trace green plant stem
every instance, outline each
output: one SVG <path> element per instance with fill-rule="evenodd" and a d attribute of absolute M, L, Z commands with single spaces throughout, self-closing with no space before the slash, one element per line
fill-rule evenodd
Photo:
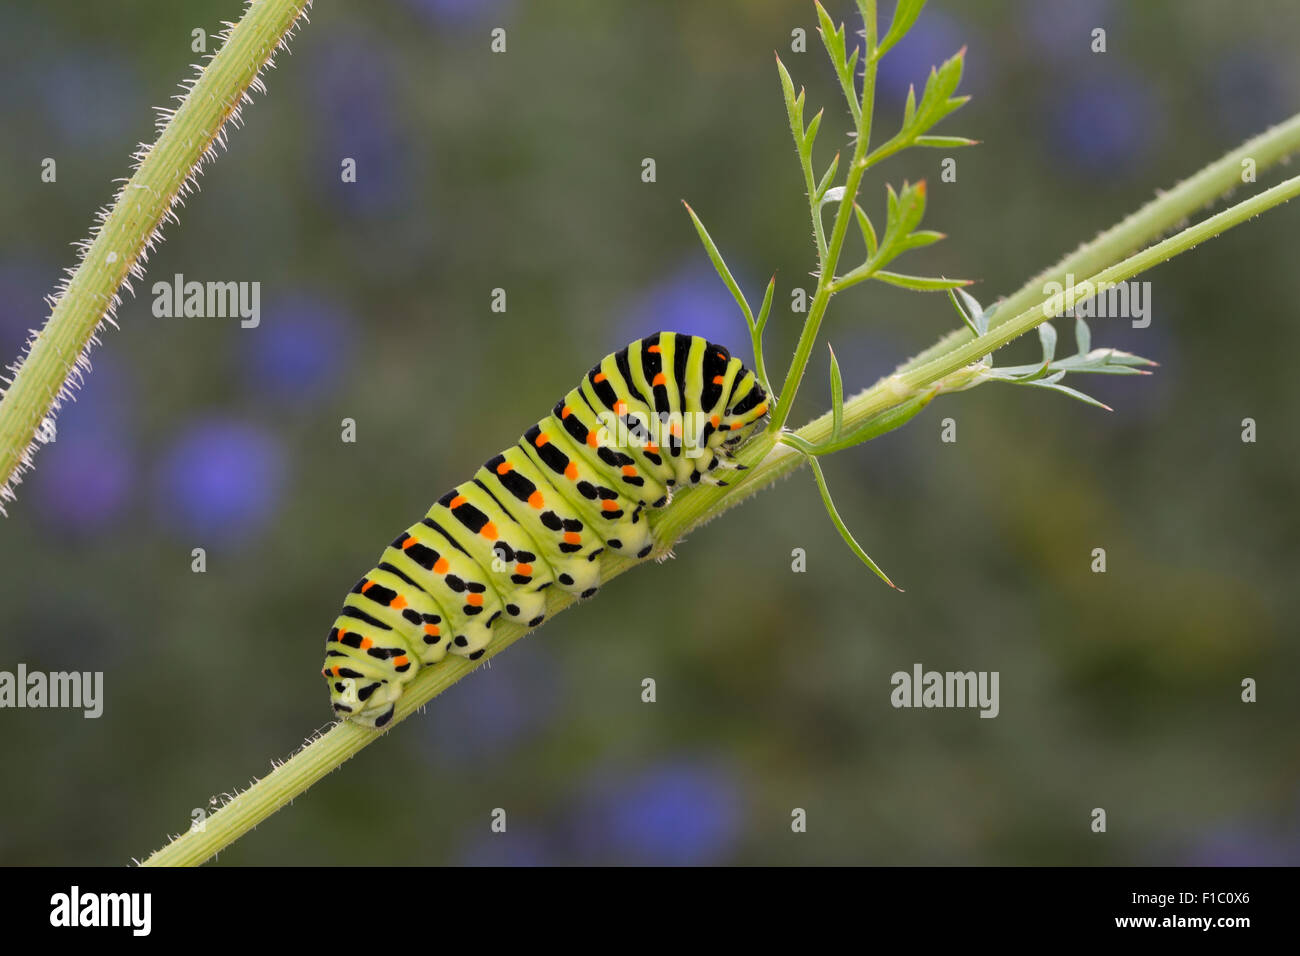
<path fill-rule="evenodd" d="M 30 466 L 34 437 L 43 420 L 53 412 L 69 387 L 69 377 L 86 352 L 101 321 L 111 316 L 127 277 L 142 277 L 142 261 L 159 227 L 246 96 L 247 91 L 302 14 L 311 0 L 259 0 L 251 4 L 143 157 L 90 242 L 0 402 L 0 496 L 10 499 L 19 473 Z"/>
<path fill-rule="evenodd" d="M 1013 294 L 996 304 L 989 326 L 991 330 L 1013 319 L 1039 298 L 1045 283 L 1056 281 L 1064 285 L 1067 275 L 1082 276 L 1092 275 L 1171 230 L 1192 215 L 1242 186 L 1243 160 L 1254 160 L 1257 175 L 1300 150 L 1300 113 L 1231 150 L 1170 190 L 1165 191 L 1117 224 L 1028 281 Z M 895 374 L 911 371 L 932 361 L 974 338 L 969 330 L 960 328 L 900 366 Z"/>

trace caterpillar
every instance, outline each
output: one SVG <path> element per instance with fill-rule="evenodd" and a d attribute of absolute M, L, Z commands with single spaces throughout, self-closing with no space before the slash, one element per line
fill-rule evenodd
<path fill-rule="evenodd" d="M 705 483 L 725 485 L 713 472 L 742 468 L 732 456 L 770 410 L 768 397 L 754 374 L 725 348 L 697 336 L 660 331 L 607 356 L 514 445 L 487 461 L 472 478 L 441 496 L 422 519 L 397 535 L 374 566 L 351 590 L 327 638 L 324 670 L 335 716 L 380 729 L 392 719 L 397 699 L 419 670 L 453 654 L 477 660 L 492 640 L 494 624 L 503 618 L 535 627 L 545 619 L 545 589 L 554 585 L 582 599 L 593 597 L 601 584 L 598 557 L 604 550 L 644 559 L 655 547 L 646 512 L 667 505 L 676 487 Z"/>

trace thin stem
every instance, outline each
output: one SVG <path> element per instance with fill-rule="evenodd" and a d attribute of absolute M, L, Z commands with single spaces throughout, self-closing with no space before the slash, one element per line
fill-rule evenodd
<path fill-rule="evenodd" d="M 789 369 L 767 430 L 770 435 L 778 433 L 788 419 L 793 401 L 806 370 L 824 314 L 831 298 L 833 282 L 859 188 L 867 167 L 864 162 L 868 149 L 874 101 L 874 91 L 877 62 L 876 49 L 877 31 L 874 17 L 865 18 L 864 77 L 861 124 L 826 253 L 820 260 L 817 287 Z M 814 208 L 814 219 L 820 222 L 820 211 Z"/>
<path fill-rule="evenodd" d="M 78 364 L 82 365 L 102 320 L 111 321 L 122 287 L 143 276 L 143 263 L 165 216 L 173 217 L 177 199 L 191 188 L 194 177 L 216 143 L 224 143 L 226 124 L 248 100 L 247 90 L 261 88 L 258 73 L 271 63 L 275 50 L 284 43 L 312 0 L 255 0 L 201 72 L 181 104 L 166 123 L 154 144 L 135 156 L 140 162 L 93 233 L 43 328 L 30 343 L 25 358 L 0 402 L 0 501 L 12 499 L 21 472 L 31 467 L 37 430 L 67 396 Z"/>
<path fill-rule="evenodd" d="M 1045 284 L 1055 281 L 1064 285 L 1067 275 L 1084 276 L 1095 273 L 1164 234 L 1200 210 L 1243 185 L 1243 161 L 1252 160 L 1257 175 L 1300 150 L 1300 113 L 1231 150 L 1170 190 L 1165 191 L 1117 224 L 1025 283 L 1019 290 L 997 304 L 990 318 L 990 328 L 995 328 L 1019 315 L 1040 295 Z M 961 329 L 953 332 L 899 367 L 895 374 L 906 372 L 926 364 L 973 338 L 969 330 Z"/>

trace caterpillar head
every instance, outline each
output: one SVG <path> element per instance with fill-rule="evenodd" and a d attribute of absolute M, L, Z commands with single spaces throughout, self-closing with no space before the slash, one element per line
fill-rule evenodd
<path fill-rule="evenodd" d="M 374 639 L 359 631 L 336 625 L 327 639 L 327 655 L 322 675 L 328 683 L 333 711 L 337 718 L 352 720 L 365 726 L 382 727 L 392 719 L 394 702 L 401 696 L 404 684 L 412 678 L 421 665 L 403 649 L 380 647 Z M 342 617 L 340 621 L 355 626 L 355 621 Z"/>
<path fill-rule="evenodd" d="M 391 719 L 395 702 L 401 695 L 403 688 L 402 684 L 377 673 L 366 673 L 357 669 L 354 662 L 329 664 L 322 672 L 329 685 L 332 706 L 335 716 L 341 719 L 349 719 L 368 727 L 384 727 Z"/>

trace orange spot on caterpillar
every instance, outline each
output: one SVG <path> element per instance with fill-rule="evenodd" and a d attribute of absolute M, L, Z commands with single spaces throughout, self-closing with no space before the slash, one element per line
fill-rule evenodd
<path fill-rule="evenodd" d="M 657 373 L 652 381 L 652 386 L 658 386 L 665 385 L 666 381 L 666 377 L 664 373 Z"/>
<path fill-rule="evenodd" d="M 658 453 L 659 449 L 657 445 L 653 443 L 647 443 L 645 447 L 646 451 L 653 454 Z"/>
<path fill-rule="evenodd" d="M 480 531 L 480 534 L 489 540 L 496 540 L 500 534 L 494 523 L 488 521 Z"/>
<path fill-rule="evenodd" d="M 724 384 L 725 377 L 721 375 L 718 375 L 713 378 L 712 382 L 716 385 L 720 385 Z"/>
<path fill-rule="evenodd" d="M 374 581 L 367 580 L 363 585 L 361 589 L 361 593 L 365 593 L 374 585 Z"/>
<path fill-rule="evenodd" d="M 393 659 L 393 663 L 395 667 L 401 667 L 407 665 L 409 661 L 408 657 L 404 654 Z"/>
<path fill-rule="evenodd" d="M 593 382 L 598 383 L 604 382 L 607 377 L 604 372 L 597 372 L 593 378 Z"/>
<path fill-rule="evenodd" d="M 339 665 L 335 665 L 331 670 L 332 675 L 336 677 L 339 676 Z"/>
<path fill-rule="evenodd" d="M 340 642 L 347 633 L 348 633 L 346 629 L 339 629 L 337 637 Z"/>
<path fill-rule="evenodd" d="M 614 409 L 615 415 L 622 416 L 627 413 L 628 407 L 626 403 L 622 401 L 618 401 L 615 405 Z"/>
<path fill-rule="evenodd" d="M 724 353 L 720 352 L 715 352 L 718 359 L 723 361 L 727 361 L 727 357 Z"/>
<path fill-rule="evenodd" d="M 409 536 L 401 543 L 401 550 L 407 550 L 419 542 L 414 536 Z"/>
<path fill-rule="evenodd" d="M 595 431 L 590 429 L 587 434 L 586 443 L 591 447 L 596 448 L 598 443 Z"/>
<path fill-rule="evenodd" d="M 512 471 L 514 467 L 510 462 L 506 461 L 497 466 L 496 471 L 498 475 L 504 475 Z"/>
<path fill-rule="evenodd" d="M 564 535 L 564 542 L 570 544 L 577 544 L 581 543 L 581 535 L 577 532 L 566 532 Z"/>
<path fill-rule="evenodd" d="M 466 596 L 466 603 L 472 606 L 481 606 L 483 603 L 483 595 L 478 593 L 471 593 Z"/>
<path fill-rule="evenodd" d="M 424 624 L 424 632 L 431 636 L 439 636 L 440 632 L 438 626 L 431 624 Z"/>
<path fill-rule="evenodd" d="M 714 428 L 718 428 L 720 421 L 720 416 L 716 415 L 711 416 L 710 421 Z"/>
<path fill-rule="evenodd" d="M 561 411 L 561 417 L 565 418 L 569 417 L 572 413 L 571 407 L 566 404 L 563 407 Z"/>
<path fill-rule="evenodd" d="M 659 354 L 662 350 L 660 345 L 656 344 L 648 347 L 647 350 L 650 353 L 655 354 Z"/>
<path fill-rule="evenodd" d="M 544 503 L 544 499 L 542 493 L 539 491 L 535 491 L 529 496 L 528 503 L 533 509 L 539 509 L 543 507 Z"/>
<path fill-rule="evenodd" d="M 769 407 L 767 402 L 762 402 L 755 410 L 755 415 L 760 417 L 767 412 Z"/>
<path fill-rule="evenodd" d="M 456 495 L 451 501 L 449 506 L 452 510 L 458 508 L 467 503 L 467 499 L 461 495 Z"/>
<path fill-rule="evenodd" d="M 367 650 L 373 646 L 373 640 L 369 638 L 363 638 L 360 645 L 360 649 Z"/>
<path fill-rule="evenodd" d="M 399 594 L 394 597 L 389 606 L 394 609 L 400 610 L 406 607 L 408 603 L 404 596 Z"/>
<path fill-rule="evenodd" d="M 445 574 L 449 567 L 449 563 L 446 558 L 440 557 L 436 560 L 433 570 L 436 574 Z"/>
<path fill-rule="evenodd" d="M 675 437 L 682 437 L 682 429 L 681 425 L 677 423 L 673 423 L 670 427 L 670 434 Z"/>
<path fill-rule="evenodd" d="M 614 500 L 605 500 L 601 502 L 603 511 L 613 511 L 620 510 L 620 506 L 618 502 Z"/>
<path fill-rule="evenodd" d="M 533 568 L 531 564 L 517 564 L 515 570 L 516 573 L 529 576 L 533 573 Z"/>
<path fill-rule="evenodd" d="M 576 481 L 578 477 L 578 470 L 576 464 L 572 462 L 569 462 L 565 469 L 565 477 L 572 481 Z"/>
<path fill-rule="evenodd" d="M 635 477 L 637 473 L 635 466 L 631 465 L 626 465 L 622 467 L 622 475 L 629 477 Z"/>
<path fill-rule="evenodd" d="M 544 432 L 541 432 L 534 441 L 536 447 L 541 447 L 547 444 L 550 440 L 548 435 Z"/>

